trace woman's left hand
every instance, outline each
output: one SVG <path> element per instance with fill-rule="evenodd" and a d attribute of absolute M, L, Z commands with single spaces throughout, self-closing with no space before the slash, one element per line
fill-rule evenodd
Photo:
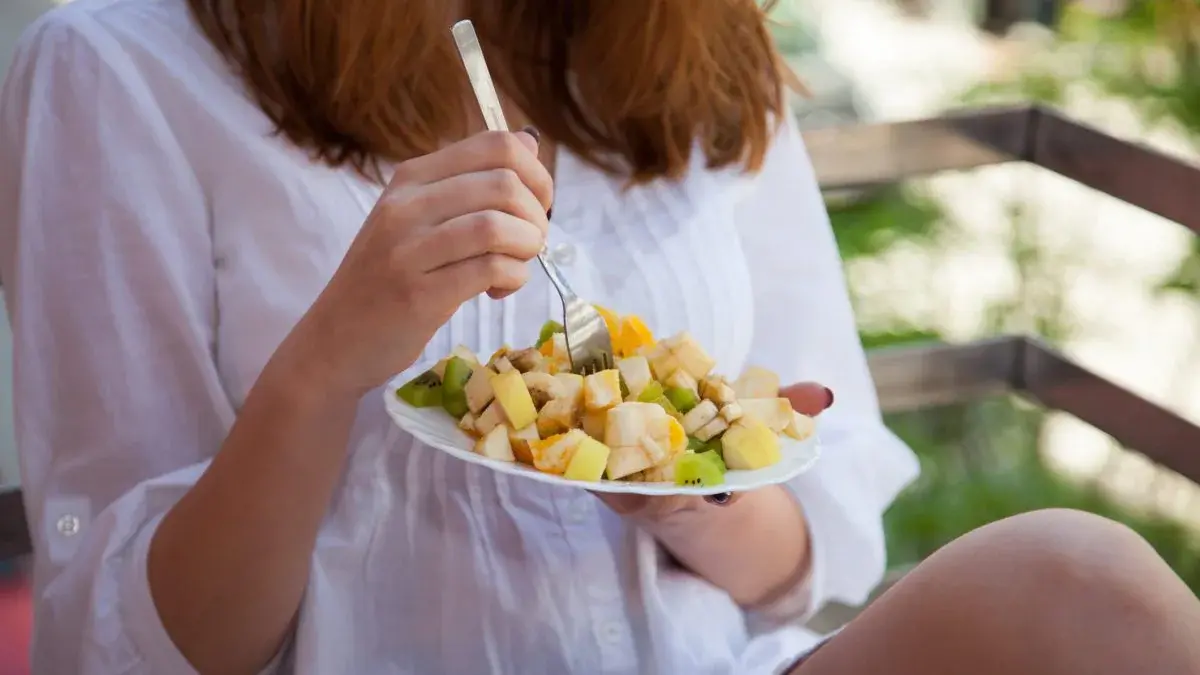
<path fill-rule="evenodd" d="M 656 496 L 625 494 L 601 494 L 597 495 L 602 501 L 617 513 L 629 518 L 648 524 L 660 523 L 674 515 L 704 507 L 706 498 L 691 495 L 669 496 Z M 794 410 L 810 416 L 816 416 L 831 406 L 834 400 L 834 395 L 832 391 L 820 384 L 807 382 L 792 385 L 781 389 L 780 396 L 789 399 Z M 734 492 L 729 499 L 735 499 L 739 496 Z"/>

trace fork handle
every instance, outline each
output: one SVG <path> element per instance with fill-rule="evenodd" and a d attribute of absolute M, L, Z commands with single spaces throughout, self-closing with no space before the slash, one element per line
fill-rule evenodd
<path fill-rule="evenodd" d="M 578 297 L 571 288 L 557 266 L 546 254 L 545 249 L 537 255 L 538 260 L 551 282 L 558 292 L 563 300 L 564 306 L 578 299 Z"/>

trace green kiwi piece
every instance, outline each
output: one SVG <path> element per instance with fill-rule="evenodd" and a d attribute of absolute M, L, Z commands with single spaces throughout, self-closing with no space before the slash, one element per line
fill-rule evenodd
<path fill-rule="evenodd" d="M 682 415 L 670 400 L 665 396 L 660 396 L 651 402 L 657 404 L 663 408 L 669 415 L 678 419 L 682 417 Z"/>
<path fill-rule="evenodd" d="M 550 320 L 543 324 L 540 330 L 539 337 L 536 343 L 535 347 L 541 347 L 544 343 L 552 338 L 554 334 L 564 332 L 564 328 L 562 324 L 556 321 Z"/>
<path fill-rule="evenodd" d="M 442 386 L 442 405 L 445 410 L 456 419 L 461 419 L 469 410 L 466 398 L 465 387 L 473 372 L 472 364 L 459 357 L 452 357 L 445 367 Z"/>
<path fill-rule="evenodd" d="M 671 387 L 666 389 L 665 394 L 666 398 L 671 402 L 678 411 L 685 414 L 693 408 L 699 403 L 699 399 L 696 393 L 692 390 L 680 387 Z"/>
<path fill-rule="evenodd" d="M 439 407 L 443 405 L 443 390 L 441 385 L 430 385 L 414 380 L 398 388 L 397 395 L 401 400 L 414 407 L 418 408 Z"/>
<path fill-rule="evenodd" d="M 717 466 L 721 473 L 724 474 L 728 469 L 721 455 L 715 450 L 711 449 L 696 453 L 697 457 L 710 462 Z"/>
<path fill-rule="evenodd" d="M 653 380 L 639 393 L 638 402 L 650 403 L 655 402 L 664 395 L 663 386 L 659 383 Z"/>
<path fill-rule="evenodd" d="M 706 453 L 686 453 L 681 455 L 676 459 L 675 470 L 675 481 L 677 485 L 686 486 L 709 486 L 720 485 L 724 483 L 724 466 L 723 461 L 719 464 Z"/>
<path fill-rule="evenodd" d="M 708 449 L 706 442 L 690 436 L 688 436 L 687 450 L 696 453 L 702 452 Z"/>

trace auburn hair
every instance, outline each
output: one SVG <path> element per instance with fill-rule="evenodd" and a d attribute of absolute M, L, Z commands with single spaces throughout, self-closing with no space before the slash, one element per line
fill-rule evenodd
<path fill-rule="evenodd" d="M 600 168 L 640 181 L 683 175 L 697 144 L 711 168 L 740 164 L 753 171 L 761 166 L 777 121 L 785 110 L 784 84 L 792 77 L 776 51 L 766 23 L 769 6 L 756 0 L 462 0 L 458 16 L 474 21 L 499 89 L 546 135 Z M 449 30 L 453 20 L 448 0 L 187 0 L 201 28 L 244 80 L 251 94 L 284 136 L 333 166 L 350 165 L 365 175 L 378 178 L 376 159 L 397 161 L 425 154 L 478 128 L 480 117 Z"/>

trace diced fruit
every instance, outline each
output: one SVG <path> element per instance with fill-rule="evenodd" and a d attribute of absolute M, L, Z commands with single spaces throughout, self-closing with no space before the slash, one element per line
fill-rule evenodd
<path fill-rule="evenodd" d="M 737 401 L 737 397 L 731 386 L 727 383 L 723 377 L 717 376 L 710 376 L 701 380 L 699 390 L 701 397 L 714 402 L 719 408 Z"/>
<path fill-rule="evenodd" d="M 644 448 L 640 444 L 619 448 L 611 448 L 606 470 L 608 478 L 613 480 L 620 479 L 652 467 L 654 463 Z"/>
<path fill-rule="evenodd" d="M 438 407 L 442 406 L 442 395 L 443 391 L 439 380 L 432 372 L 428 372 L 408 382 L 397 389 L 397 396 L 406 403 L 417 408 Z"/>
<path fill-rule="evenodd" d="M 584 380 L 583 376 L 573 373 L 559 373 L 554 376 L 563 386 L 562 396 L 571 398 L 581 404 L 583 403 L 583 392 Z"/>
<path fill-rule="evenodd" d="M 536 348 L 529 348 L 509 354 L 509 359 L 513 366 L 519 371 L 525 373 L 537 371 L 541 369 L 545 360 L 542 354 L 539 353 Z"/>
<path fill-rule="evenodd" d="M 694 433 L 696 437 L 702 440 L 707 441 L 711 440 L 726 431 L 730 425 L 726 420 L 719 416 L 713 419 Z"/>
<path fill-rule="evenodd" d="M 651 433 L 656 421 L 667 417 L 663 410 L 655 404 L 635 402 L 628 402 L 616 406 L 608 410 L 603 441 L 611 448 L 636 445 L 643 436 Z M 656 423 L 665 425 L 665 421 Z M 663 431 L 667 428 L 662 426 Z"/>
<path fill-rule="evenodd" d="M 679 412 L 685 414 L 699 404 L 699 398 L 694 390 L 677 387 L 670 387 L 665 392 L 666 397 Z"/>
<path fill-rule="evenodd" d="M 762 422 L 775 433 L 781 433 L 794 419 L 793 410 L 787 398 L 759 398 L 757 399 L 744 399 L 739 402 L 746 416 L 752 417 Z"/>
<path fill-rule="evenodd" d="M 454 356 L 447 362 L 442 379 L 443 383 L 443 408 L 454 418 L 459 419 L 469 411 L 465 389 L 467 383 L 471 377 L 476 366 L 464 359 Z"/>
<path fill-rule="evenodd" d="M 675 478 L 676 460 L 672 460 L 657 466 L 649 468 L 637 475 L 638 479 L 642 482 L 674 482 Z"/>
<path fill-rule="evenodd" d="M 502 461 L 513 462 L 515 458 L 509 438 L 509 429 L 502 425 L 493 429 L 476 443 L 475 452 L 489 458 Z"/>
<path fill-rule="evenodd" d="M 482 411 L 476 418 L 474 424 L 475 432 L 482 436 L 489 433 L 496 427 L 505 423 L 505 417 L 500 405 L 495 401 Z"/>
<path fill-rule="evenodd" d="M 524 464 L 533 465 L 533 458 L 530 446 L 531 442 L 540 440 L 538 432 L 534 424 L 519 430 L 509 430 L 509 439 L 516 460 Z"/>
<path fill-rule="evenodd" d="M 599 305 L 592 305 L 603 319 L 610 336 L 610 340 L 616 340 L 620 330 L 620 318 L 615 312 Z"/>
<path fill-rule="evenodd" d="M 563 325 L 555 321 L 548 321 L 541 327 L 538 339 L 535 346 L 539 348 L 552 339 L 555 334 L 563 333 L 564 329 Z"/>
<path fill-rule="evenodd" d="M 487 367 L 477 367 L 473 372 L 465 387 L 465 394 L 468 407 L 471 412 L 477 414 L 485 408 L 495 398 L 491 385 L 491 379 L 496 374 Z"/>
<path fill-rule="evenodd" d="M 476 426 L 477 417 L 469 412 L 458 420 L 458 427 L 462 430 L 472 435 L 478 435 L 475 424 Z"/>
<path fill-rule="evenodd" d="M 715 453 L 709 452 L 682 455 L 675 460 L 674 479 L 676 484 L 684 486 L 710 486 L 723 484 L 725 471 L 720 459 Z"/>
<path fill-rule="evenodd" d="M 696 393 L 698 392 L 698 381 L 686 371 L 680 368 L 663 380 L 663 384 L 668 390 L 673 389 L 682 389 Z"/>
<path fill-rule="evenodd" d="M 496 375 L 491 381 L 496 400 L 501 406 L 510 425 L 514 428 L 522 428 L 534 423 L 537 418 L 537 412 L 529 391 L 520 373 L 514 371 Z"/>
<path fill-rule="evenodd" d="M 621 403 L 622 399 L 620 389 L 620 379 L 619 370 L 611 369 L 589 375 L 584 378 L 584 397 L 585 407 L 590 410 L 605 409 Z"/>
<path fill-rule="evenodd" d="M 737 398 L 775 398 L 779 396 L 780 382 L 778 375 L 764 368 L 750 365 L 732 385 L 733 391 Z"/>
<path fill-rule="evenodd" d="M 672 351 L 662 343 L 660 343 L 647 349 L 644 355 L 647 359 L 656 380 L 663 380 L 679 369 L 680 365 L 678 360 Z"/>
<path fill-rule="evenodd" d="M 684 415 L 682 420 L 683 426 L 687 434 L 696 436 L 698 431 L 718 416 L 718 410 L 715 404 L 711 401 L 705 400 L 696 405 L 694 408 Z"/>
<path fill-rule="evenodd" d="M 660 407 L 672 417 L 681 419 L 682 415 L 675 407 L 667 397 L 665 396 L 660 396 L 652 402 Z"/>
<path fill-rule="evenodd" d="M 744 413 L 744 411 L 738 403 L 730 403 L 720 409 L 720 415 L 725 421 L 731 423 L 742 417 Z"/>
<path fill-rule="evenodd" d="M 564 385 L 554 376 L 547 373 L 530 372 L 522 374 L 522 378 L 533 399 L 535 407 L 539 410 L 549 402 L 562 397 L 565 392 Z"/>
<path fill-rule="evenodd" d="M 438 362 L 431 371 L 441 380 L 445 379 L 445 370 L 451 359 L 456 358 L 462 359 L 472 366 L 480 366 L 479 362 L 475 354 L 461 345 L 453 348 L 450 355 Z"/>
<path fill-rule="evenodd" d="M 686 452 L 688 445 L 688 438 L 680 422 L 675 417 L 668 417 L 667 426 L 666 446 L 669 454 L 673 456 Z"/>
<path fill-rule="evenodd" d="M 498 373 L 518 372 L 507 357 L 501 357 L 494 360 L 490 366 Z"/>
<path fill-rule="evenodd" d="M 636 400 L 639 396 L 653 380 L 647 359 L 642 356 L 631 356 L 617 361 L 617 367 L 624 382 L 628 389 L 628 396 Z"/>
<path fill-rule="evenodd" d="M 798 412 L 793 412 L 793 418 L 791 423 L 783 429 L 783 433 L 797 440 L 804 440 L 810 437 L 815 431 L 815 420 L 811 417 Z"/>
<path fill-rule="evenodd" d="M 657 381 L 651 380 L 648 384 L 638 396 L 637 401 L 641 402 L 652 403 L 664 396 L 664 389 Z"/>
<path fill-rule="evenodd" d="M 589 437 L 584 437 L 574 451 L 568 463 L 563 476 L 570 480 L 589 481 L 599 481 L 603 477 L 611 451 L 606 445 Z"/>
<path fill-rule="evenodd" d="M 562 397 L 550 401 L 539 411 L 536 424 L 538 430 L 542 437 L 563 433 L 576 426 L 580 416 L 581 407 L 576 400 L 568 397 Z"/>
<path fill-rule="evenodd" d="M 698 380 L 706 376 L 715 366 L 715 362 L 688 333 L 682 333 L 678 338 L 678 346 L 673 349 L 673 353 L 679 364 L 680 368 L 686 371 L 694 378 Z"/>
<path fill-rule="evenodd" d="M 583 414 L 581 424 L 583 430 L 590 436 L 598 440 L 603 440 L 605 436 L 608 410 L 598 410 L 594 411 L 588 411 Z"/>
<path fill-rule="evenodd" d="M 779 462 L 782 457 L 779 437 L 767 426 L 756 418 L 747 416 L 732 425 L 725 433 L 722 439 L 724 461 L 729 469 L 738 470 L 754 470 L 771 466 Z"/>
<path fill-rule="evenodd" d="M 534 466 L 541 471 L 560 475 L 564 473 L 575 449 L 588 437 L 580 430 L 574 429 L 566 433 L 559 434 L 543 440 L 533 441 L 529 443 Z"/>
<path fill-rule="evenodd" d="M 637 354 L 639 349 L 654 343 L 653 334 L 640 318 L 633 316 L 628 316 L 623 319 L 618 333 L 612 335 L 614 351 L 620 356 L 631 356 Z"/>

